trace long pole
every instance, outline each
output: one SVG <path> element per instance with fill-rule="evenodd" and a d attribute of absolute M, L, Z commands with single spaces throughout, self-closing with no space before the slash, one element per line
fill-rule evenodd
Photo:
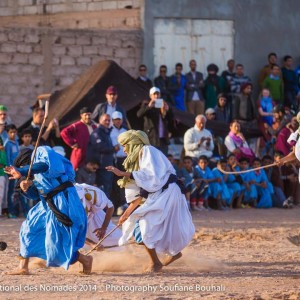
<path fill-rule="evenodd" d="M 87 255 L 94 251 L 105 239 L 109 236 L 118 228 L 123 224 L 119 224 L 117 225 L 110 231 L 100 240 L 99 241 L 93 248 L 86 253 L 86 255 Z"/>

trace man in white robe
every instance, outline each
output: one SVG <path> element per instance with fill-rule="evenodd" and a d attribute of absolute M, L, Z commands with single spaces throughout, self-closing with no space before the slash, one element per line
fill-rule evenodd
<path fill-rule="evenodd" d="M 87 242 L 92 245 L 97 244 L 99 240 L 103 238 L 106 233 L 112 230 L 116 226 L 111 222 L 111 218 L 114 211 L 114 207 L 111 201 L 107 197 L 103 191 L 96 187 L 84 183 L 80 184 L 76 183 L 75 186 L 80 199 L 86 211 L 88 220 L 88 225 L 86 237 Z M 117 229 L 103 241 L 101 245 L 105 247 L 117 246 L 122 233 L 120 229 Z M 103 211 L 106 207 L 106 212 Z"/>
<path fill-rule="evenodd" d="M 119 246 L 125 244 L 134 236 L 138 244 L 144 245 L 151 259 L 147 272 L 156 272 L 161 271 L 162 267 L 171 263 L 182 256 L 181 252 L 189 243 L 193 237 L 195 230 L 192 220 L 185 198 L 176 182 L 177 180 L 175 169 L 165 155 L 160 151 L 154 147 L 149 145 L 147 134 L 141 131 L 129 130 L 118 137 L 119 143 L 123 146 L 127 157 L 124 162 L 125 172 L 121 171 L 113 166 L 108 166 L 107 170 L 112 172 L 118 176 L 124 176 L 117 182 L 121 187 L 125 187 L 126 200 L 130 205 L 119 220 L 119 224 L 123 224 L 122 230 L 123 234 L 119 242 Z M 157 252 L 161 252 L 167 254 L 166 260 L 162 263 L 157 256 Z"/>

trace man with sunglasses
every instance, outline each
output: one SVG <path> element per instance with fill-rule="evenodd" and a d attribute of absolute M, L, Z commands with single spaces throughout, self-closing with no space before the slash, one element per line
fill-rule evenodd
<path fill-rule="evenodd" d="M 148 90 L 153 86 L 152 82 L 147 76 L 147 69 L 146 65 L 142 64 L 139 67 L 139 75 L 137 79 L 136 80 L 143 86 Z"/>
<path fill-rule="evenodd" d="M 118 94 L 117 90 L 115 86 L 109 86 L 106 91 L 106 97 L 107 101 L 103 103 L 98 104 L 95 108 L 93 112 L 91 117 L 97 124 L 101 115 L 106 114 L 110 115 L 110 117 L 112 116 L 113 112 L 117 111 L 121 113 L 123 117 L 122 119 L 123 121 L 122 126 L 126 128 L 127 130 L 127 124 L 126 113 L 124 109 L 117 103 Z M 112 127 L 112 122 L 111 120 L 110 127 Z"/>

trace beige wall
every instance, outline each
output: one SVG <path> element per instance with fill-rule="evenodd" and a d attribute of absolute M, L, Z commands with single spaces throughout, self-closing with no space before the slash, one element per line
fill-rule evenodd
<path fill-rule="evenodd" d="M 43 93 L 62 89 L 70 84 L 82 74 L 86 69 L 99 60 L 110 59 L 116 62 L 130 74 L 135 77 L 137 72 L 137 66 L 141 63 L 143 41 L 141 26 L 139 5 L 141 1 L 125 1 L 47 0 L 53 4 L 48 5 L 47 11 L 58 11 L 58 4 L 65 12 L 43 15 L 38 14 L 33 8 L 38 7 L 43 0 L 0 0 L 0 14 L 6 11 L 7 17 L 0 17 L 0 103 L 8 106 L 11 118 L 16 125 L 20 125 L 32 115 L 29 108 L 34 102 L 37 95 Z M 18 16 L 8 16 L 11 13 L 26 14 Z M 115 5 L 107 9 L 107 2 Z M 123 9 L 127 5 L 133 7 L 130 9 Z M 92 6 L 93 3 L 94 11 L 90 11 Z M 80 13 L 79 6 L 83 9 Z M 19 4 L 13 6 L 13 2 Z M 30 11 L 26 7 L 32 7 Z M 82 4 L 81 6 L 73 4 Z"/>

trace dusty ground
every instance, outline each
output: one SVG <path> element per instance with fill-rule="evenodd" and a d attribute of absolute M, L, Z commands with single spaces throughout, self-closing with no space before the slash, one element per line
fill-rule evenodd
<path fill-rule="evenodd" d="M 109 251 L 94 253 L 94 267 L 92 276 L 78 275 L 79 265 L 75 265 L 67 272 L 62 269 L 46 268 L 35 258 L 31 264 L 31 276 L 12 276 L 0 275 L 0 299 L 45 299 L 50 297 L 54 299 L 188 299 L 300 299 L 300 253 L 299 248 L 287 242 L 286 236 L 300 232 L 300 207 L 291 210 L 275 209 L 264 210 L 244 209 L 221 212 L 216 211 L 208 212 L 198 212 L 193 214 L 194 223 L 197 229 L 194 240 L 185 251 L 182 259 L 167 267 L 158 275 L 143 275 L 143 268 L 147 261 L 147 257 L 141 247 L 131 245 L 122 250 Z M 18 262 L 15 258 L 18 253 L 18 232 L 22 220 L 0 219 L 0 240 L 8 242 L 8 247 L 5 251 L 0 253 L 0 273 L 17 267 Z"/>

